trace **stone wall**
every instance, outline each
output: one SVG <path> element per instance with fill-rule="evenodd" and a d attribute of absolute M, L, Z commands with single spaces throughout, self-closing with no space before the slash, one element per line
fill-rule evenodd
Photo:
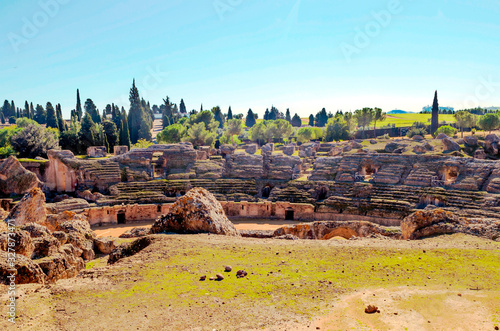
<path fill-rule="evenodd" d="M 69 151 L 48 150 L 49 165 L 46 171 L 46 180 L 45 184 L 51 191 L 62 192 L 76 192 L 77 176 L 76 169 L 69 164 L 72 164 L 64 161 L 67 160 L 76 160 L 73 153 Z"/>
<path fill-rule="evenodd" d="M 107 206 L 91 208 L 85 210 L 84 213 L 87 217 L 91 225 L 108 224 L 117 224 L 118 222 L 119 214 L 124 214 L 123 219 L 125 223 L 133 222 L 154 221 L 157 217 L 168 213 L 170 208 L 171 204 L 164 204 L 160 205 L 152 204 L 141 205 L 135 204 L 133 205 L 127 205 Z"/>

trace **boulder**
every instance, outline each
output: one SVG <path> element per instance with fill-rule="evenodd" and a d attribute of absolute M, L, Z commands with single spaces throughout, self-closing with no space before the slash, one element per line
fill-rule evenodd
<path fill-rule="evenodd" d="M 490 134 L 485 137 L 484 143 L 485 147 L 484 145 L 485 152 L 490 154 L 495 155 L 499 154 L 499 149 L 500 137 L 495 134 Z"/>
<path fill-rule="evenodd" d="M 63 211 L 63 212 L 55 214 L 48 214 L 46 217 L 46 221 L 44 225 L 51 231 L 55 231 L 59 229 L 60 225 L 66 222 L 79 221 L 81 221 L 88 222 L 87 217 L 83 215 L 77 214 L 75 212 L 71 211 Z"/>
<path fill-rule="evenodd" d="M 28 223 L 33 223 L 44 224 L 46 220 L 46 212 L 45 195 L 40 188 L 34 188 L 23 197 L 19 203 L 17 203 L 10 213 L 7 219 L 13 219 L 16 226 L 22 225 Z"/>
<path fill-rule="evenodd" d="M 407 145 L 400 144 L 396 142 L 391 142 L 387 144 L 386 143 L 385 149 L 384 147 L 385 152 L 390 153 L 402 153 L 402 152 L 406 146 Z"/>
<path fill-rule="evenodd" d="M 95 250 L 103 254 L 110 254 L 116 247 L 114 240 L 110 237 L 105 237 L 101 238 L 98 238 L 94 239 L 94 242 Z"/>
<path fill-rule="evenodd" d="M 52 233 L 53 237 L 55 237 L 60 243 L 60 245 L 64 245 L 66 244 L 68 240 L 68 235 L 64 232 L 60 231 L 56 231 Z"/>
<path fill-rule="evenodd" d="M 283 154 L 291 156 L 292 155 L 295 153 L 296 146 L 294 145 L 285 145 L 287 146 L 283 146 Z"/>
<path fill-rule="evenodd" d="M 14 248 L 16 255 L 22 255 L 31 258 L 35 248 L 30 235 L 27 231 L 19 230 L 15 231 L 13 235 L 10 235 L 10 242 L 14 242 Z M 0 250 L 4 251 L 8 251 L 9 245 L 9 232 L 2 232 L 0 235 Z"/>
<path fill-rule="evenodd" d="M 96 235 L 90 228 L 88 221 L 76 220 L 74 221 L 68 221 L 63 223 L 59 226 L 57 230 L 64 232 L 68 235 L 67 243 L 72 244 L 77 248 L 81 249 L 83 259 L 87 261 L 91 260 L 95 258 L 95 254 L 93 249 L 94 241 Z"/>
<path fill-rule="evenodd" d="M 226 144 L 220 146 L 220 152 L 225 155 L 231 155 L 235 153 L 236 147 L 232 145 Z"/>
<path fill-rule="evenodd" d="M 373 144 L 377 144 L 377 141 L 373 139 L 371 139 L 370 142 L 370 144 L 375 145 Z"/>
<path fill-rule="evenodd" d="M 484 159 L 482 160 L 486 159 L 486 155 L 487 156 L 484 150 L 485 149 L 477 149 L 474 153 L 474 158 L 477 159 Z"/>
<path fill-rule="evenodd" d="M 0 163 L 0 192 L 5 195 L 16 194 L 24 194 L 36 187 L 41 187 L 42 185 L 36 174 L 30 171 L 26 170 L 16 158 L 12 156 L 10 156 Z"/>
<path fill-rule="evenodd" d="M 51 256 L 57 253 L 60 246 L 61 245 L 58 239 L 50 235 L 33 239 L 34 250 L 32 258 L 37 259 L 44 257 Z"/>
<path fill-rule="evenodd" d="M 426 139 L 422 136 L 420 135 L 416 135 L 411 138 L 415 141 L 419 141 L 419 142 L 424 140 Z"/>
<path fill-rule="evenodd" d="M 149 228 L 140 227 L 136 227 L 129 230 L 120 235 L 119 238 L 134 238 L 143 237 L 149 234 L 150 230 Z"/>
<path fill-rule="evenodd" d="M 461 149 L 460 145 L 451 139 L 449 138 L 443 138 L 442 141 L 445 148 L 445 151 L 460 151 Z"/>
<path fill-rule="evenodd" d="M 28 223 L 20 227 L 21 230 L 28 232 L 31 238 L 37 238 L 41 237 L 50 236 L 51 235 L 49 230 L 45 226 L 35 223 Z"/>
<path fill-rule="evenodd" d="M 117 262 L 123 258 L 132 256 L 136 254 L 144 249 L 150 245 L 151 245 L 154 240 L 151 236 L 146 236 L 148 237 L 143 237 L 136 240 L 132 242 L 120 245 L 111 252 L 108 258 L 108 264 L 113 264 Z"/>
<path fill-rule="evenodd" d="M 428 151 L 423 144 L 421 145 L 417 145 L 413 147 L 413 152 L 419 154 L 423 154 L 428 152 Z"/>
<path fill-rule="evenodd" d="M 248 144 L 250 145 L 245 146 L 245 152 L 248 154 L 254 154 L 256 153 L 258 149 L 258 145 L 256 144 Z"/>
<path fill-rule="evenodd" d="M 440 140 L 445 138 L 449 138 L 446 134 L 442 133 L 441 133 L 437 135 L 435 139 L 440 139 Z"/>
<path fill-rule="evenodd" d="M 477 147 L 478 145 L 478 139 L 474 136 L 467 136 L 464 138 L 464 142 L 467 146 L 472 147 Z"/>
<path fill-rule="evenodd" d="M 351 150 L 352 149 L 359 149 L 363 148 L 363 145 L 361 143 L 354 141 L 350 143 Z"/>
<path fill-rule="evenodd" d="M 167 232 L 182 233 L 210 233 L 235 236 L 239 236 L 238 232 L 226 216 L 222 207 L 213 194 L 202 188 L 193 188 L 185 195 L 178 198 L 176 202 L 172 205 L 168 214 L 157 219 L 151 229 L 151 233 L 163 233 Z"/>
<path fill-rule="evenodd" d="M 7 278 L 12 275 L 15 275 L 15 284 L 42 283 L 42 285 L 45 281 L 46 277 L 40 266 L 36 264 L 29 258 L 23 255 L 16 255 L 16 259 L 12 261 L 12 266 L 8 259 L 9 255 L 7 252 L 0 250 L 0 283 L 7 285 L 9 285 L 14 282 L 11 282 L 11 278 Z"/>
<path fill-rule="evenodd" d="M 66 244 L 68 245 L 61 246 L 56 253 L 38 260 L 34 261 L 42 270 L 46 277 L 46 282 L 54 282 L 60 279 L 65 279 L 75 277 L 79 272 L 81 270 L 85 268 L 85 264 L 81 257 L 77 256 L 82 253 L 72 245 Z"/>
<path fill-rule="evenodd" d="M 417 239 L 434 235 L 458 232 L 458 229 L 462 220 L 452 212 L 444 210 L 440 208 L 420 211 L 415 212 L 404 219 L 401 224 L 402 238 L 405 239 Z"/>

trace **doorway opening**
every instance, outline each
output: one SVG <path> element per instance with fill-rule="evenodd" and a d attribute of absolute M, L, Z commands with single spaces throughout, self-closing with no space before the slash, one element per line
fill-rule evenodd
<path fill-rule="evenodd" d="M 120 224 L 125 224 L 126 222 L 125 212 L 119 212 L 117 215 L 117 223 Z"/>
<path fill-rule="evenodd" d="M 291 208 L 287 208 L 285 211 L 285 220 L 294 220 L 294 210 Z"/>

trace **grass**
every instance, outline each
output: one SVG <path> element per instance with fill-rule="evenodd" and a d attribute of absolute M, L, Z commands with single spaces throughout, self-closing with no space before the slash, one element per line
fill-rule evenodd
<path fill-rule="evenodd" d="M 120 310 L 135 309 L 147 301 L 148 311 L 170 307 L 182 310 L 194 308 L 214 309 L 224 304 L 224 309 L 236 311 L 242 307 L 271 307 L 285 314 L 304 316 L 308 318 L 323 312 L 328 302 L 340 294 L 366 288 L 393 288 L 401 286 L 429 287 L 433 286 L 450 287 L 458 290 L 472 288 L 500 290 L 500 250 L 460 249 L 428 249 L 425 253 L 420 249 L 345 247 L 322 245 L 312 242 L 288 243 L 272 246 L 261 242 L 251 241 L 234 244 L 229 242 L 211 243 L 205 237 L 193 244 L 179 240 L 165 240 L 165 247 L 153 250 L 150 262 L 123 265 L 123 272 L 114 278 L 117 283 L 112 290 L 98 291 L 93 290 L 65 294 L 61 301 L 92 302 L 101 307 L 123 306 Z M 226 278 L 222 281 L 199 281 L 200 275 L 213 276 L 221 272 Z M 249 274 L 247 278 L 236 279 L 235 274 L 238 269 L 245 269 Z M 234 270 L 229 273 L 223 273 L 224 265 L 231 265 Z M 136 273 L 138 279 L 132 280 L 126 277 L 126 273 Z M 245 316 L 246 321 L 253 322 L 252 316 Z M 199 323 L 206 317 L 199 316 Z M 87 268 L 95 266 L 89 262 Z"/>
<path fill-rule="evenodd" d="M 17 160 L 22 163 L 23 162 L 31 162 L 38 163 L 42 164 L 47 163 L 50 161 L 48 160 L 39 160 L 27 158 L 22 158 Z"/>
<path fill-rule="evenodd" d="M 429 114 L 407 113 L 409 114 L 401 114 L 387 115 L 386 120 L 381 122 L 379 120 L 377 123 L 377 128 L 380 128 L 394 125 L 397 127 L 406 127 L 410 126 L 415 122 L 422 122 L 430 125 L 430 120 L 433 115 Z M 449 123 L 456 123 L 454 115 L 448 114 L 440 114 L 439 119 L 440 123 L 444 122 Z M 374 125 L 371 125 L 372 130 Z"/>

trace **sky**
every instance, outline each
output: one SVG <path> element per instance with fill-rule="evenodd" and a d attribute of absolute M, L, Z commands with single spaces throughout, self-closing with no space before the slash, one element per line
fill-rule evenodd
<path fill-rule="evenodd" d="M 500 2 L 491 0 L 352 0 L 105 0 L 25 0 L 21 1 L 0 1 L 0 100 L 12 100 L 21 108 L 26 100 L 35 104 L 61 103 L 65 119 L 76 106 L 76 90 L 80 88 L 81 102 L 90 97 L 100 110 L 112 102 L 129 109 L 128 94 L 134 77 L 142 97 L 154 104 L 161 104 L 167 95 L 176 104 L 183 98 L 188 110 L 220 106 L 225 113 L 230 105 L 234 113 L 246 113 L 249 108 L 261 115 L 272 106 L 305 117 L 324 108 L 328 111 L 351 111 L 365 107 L 379 107 L 386 111 L 397 109 L 417 112 L 433 101 L 434 91 L 438 89 L 440 106 L 463 108 L 500 106 Z"/>

